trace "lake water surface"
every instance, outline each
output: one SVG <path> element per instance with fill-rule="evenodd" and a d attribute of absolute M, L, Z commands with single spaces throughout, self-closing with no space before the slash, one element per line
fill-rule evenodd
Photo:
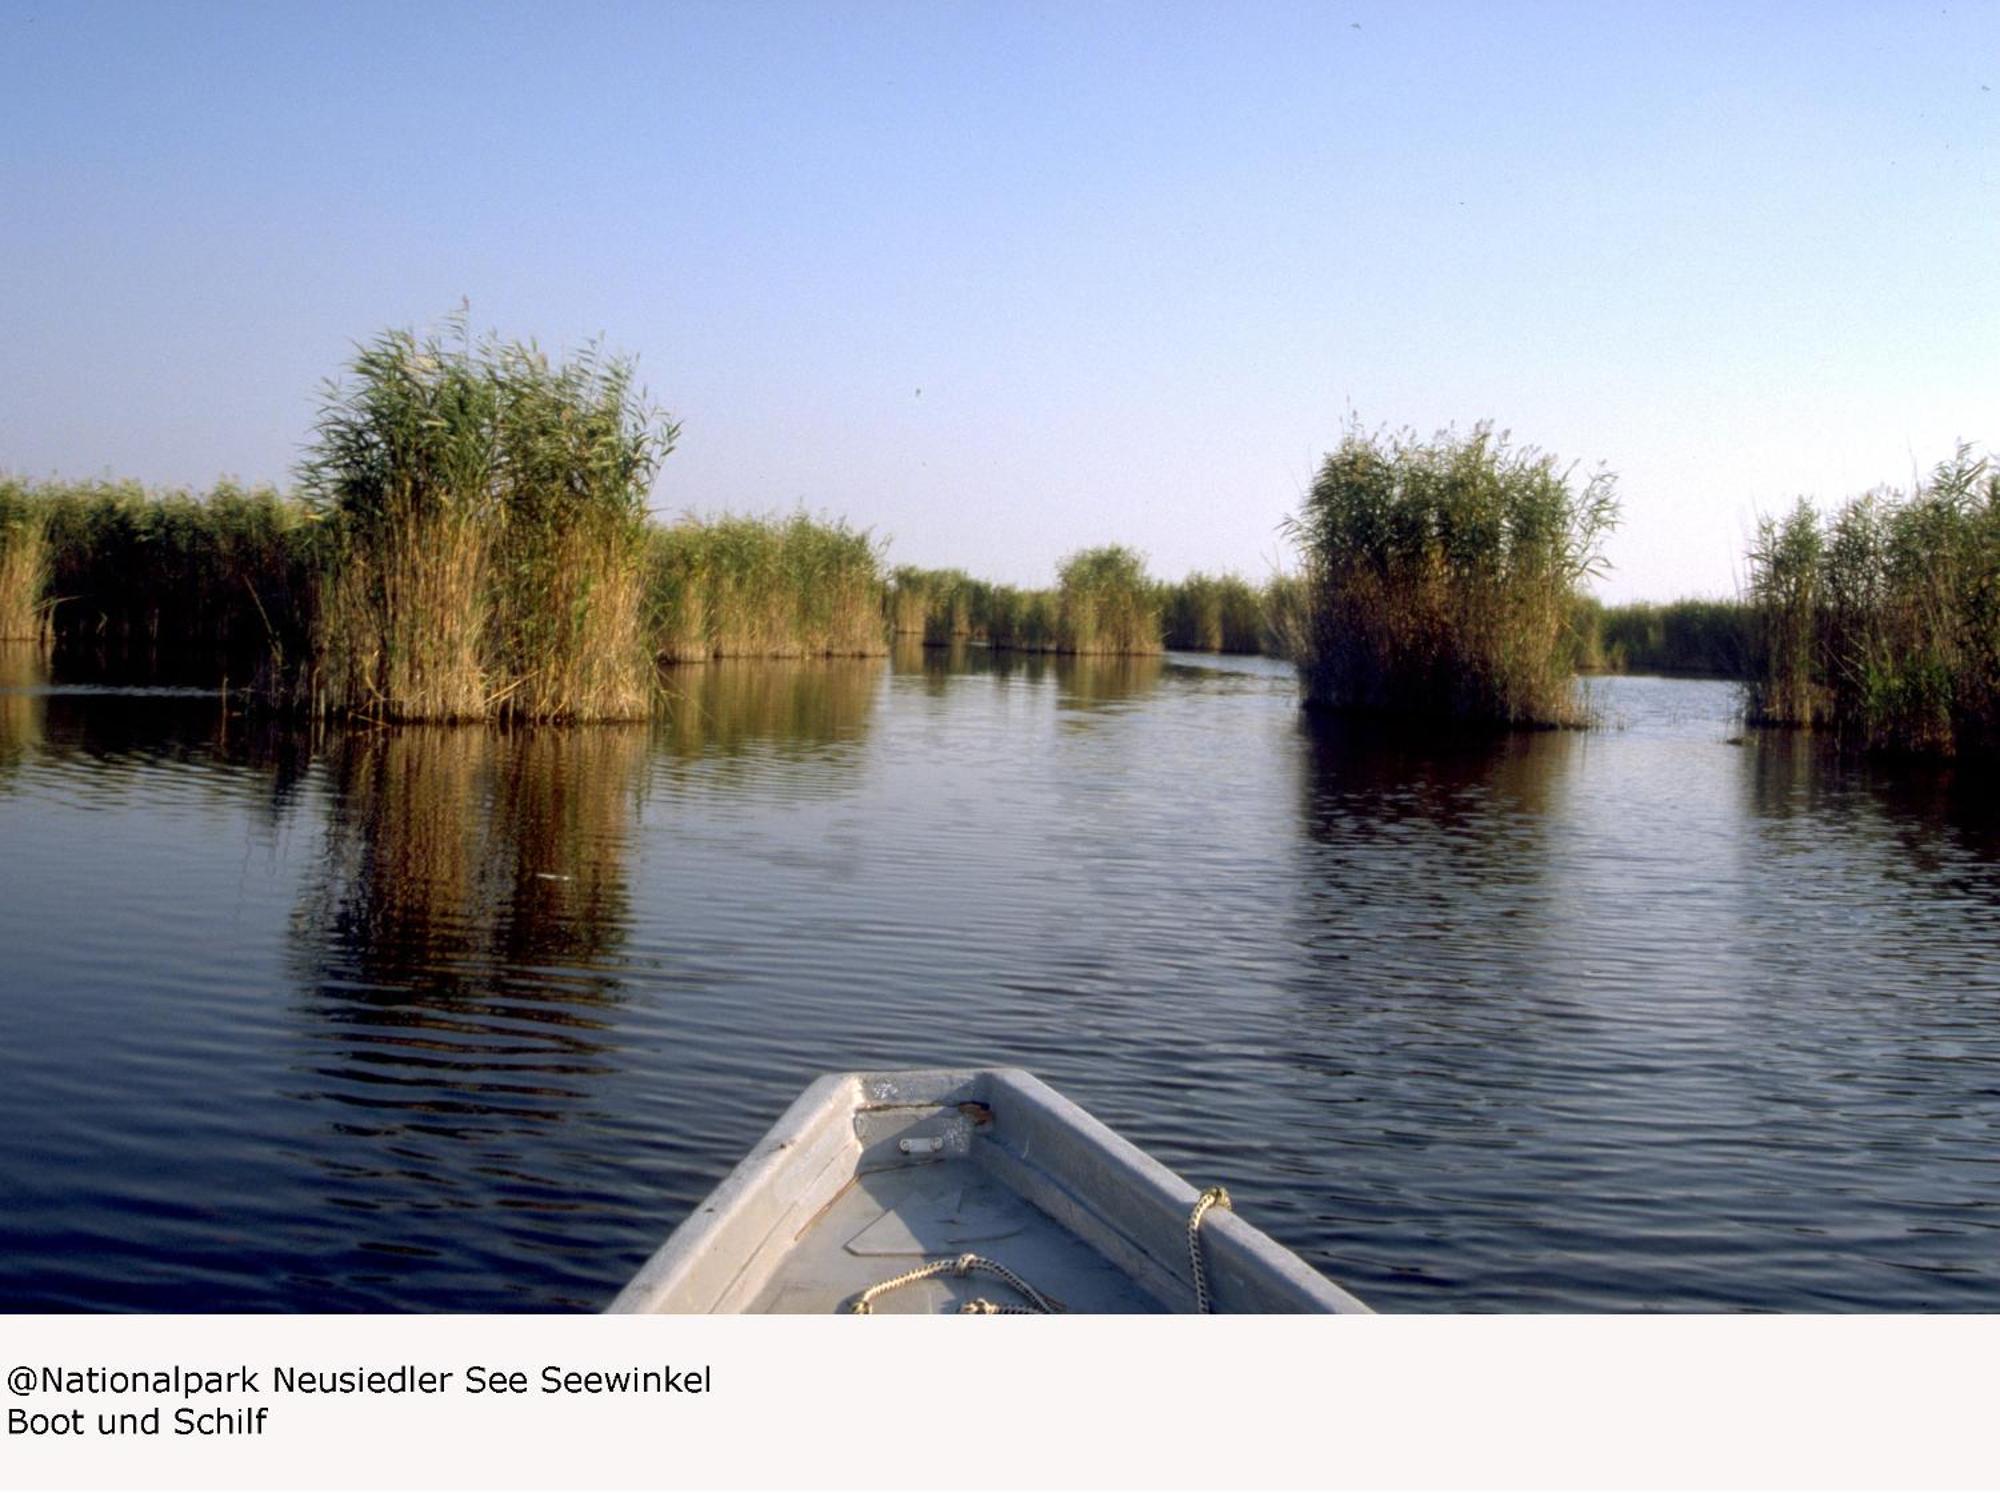
<path fill-rule="evenodd" d="M 1636 678 L 1595 683 L 1609 731 L 1420 743 L 1304 722 L 1287 669 L 1262 660 L 1054 661 L 935 651 L 869 663 L 708 667 L 678 673 L 675 712 L 648 728 L 299 734 L 224 715 L 217 697 L 52 686 L 33 660 L 0 661 L 0 1310 L 496 1310 L 596 1309 L 816 1073 L 837 1069 L 1002 1062 L 1027 1066 L 1198 1184 L 1225 1183 L 1246 1215 L 1382 1310 L 2000 1310 L 2000 819 L 1966 772 L 1843 766 L 1804 736 L 1741 737 L 1728 684 Z"/>

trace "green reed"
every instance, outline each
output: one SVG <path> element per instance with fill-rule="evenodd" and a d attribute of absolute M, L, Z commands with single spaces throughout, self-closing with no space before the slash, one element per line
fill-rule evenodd
<path fill-rule="evenodd" d="M 645 618 L 647 499 L 655 471 L 671 450 L 679 429 L 657 412 L 638 389 L 630 362 L 604 357 L 595 345 L 559 365 L 530 345 L 510 344 L 488 348 L 489 375 L 496 383 L 497 472 L 504 515 L 493 635 L 494 672 L 507 687 L 506 713 L 532 721 L 633 719 L 647 715 L 654 684 L 653 639 Z"/>
<path fill-rule="evenodd" d="M 1268 633 L 1263 596 L 1249 582 L 1232 572 L 1214 576 L 1195 571 L 1179 583 L 1161 584 L 1161 607 L 1165 645 L 1178 650 L 1252 654 L 1261 652 Z"/>
<path fill-rule="evenodd" d="M 303 653 L 312 603 L 311 517 L 306 507 L 267 488 L 249 489 L 224 481 L 204 496 L 183 490 L 151 491 L 130 482 L 67 483 L 13 484 L 0 509 L 26 515 L 30 531 L 40 539 L 40 594 L 35 606 L 42 628 L 59 649 L 187 665 L 237 677 Z"/>
<path fill-rule="evenodd" d="M 1881 488 L 1848 501 L 1827 517 L 1802 500 L 1785 516 L 1762 519 L 1751 553 L 1751 598 L 1758 619 L 1758 657 L 1749 715 L 1762 723 L 1828 726 L 1857 748 L 1930 757 L 1989 756 L 2000 750 L 2000 474 L 1966 445 L 1908 494 Z"/>
<path fill-rule="evenodd" d="M 1058 570 L 1056 648 L 1064 654 L 1152 655 L 1160 653 L 1163 647 L 1157 588 L 1146 576 L 1144 557 L 1129 548 L 1114 545 L 1079 551 L 1062 560 Z"/>
<path fill-rule="evenodd" d="M 1293 572 L 1278 572 L 1260 592 L 1260 627 L 1258 637 L 1258 652 L 1272 658 L 1296 661 L 1300 656 L 1303 642 L 1308 636 L 1310 601 L 1304 578 Z"/>
<path fill-rule="evenodd" d="M 477 720 L 492 716 L 505 687 L 490 676 L 496 619 L 495 553 L 504 519 L 497 481 L 498 385 L 475 350 L 398 330 L 383 334 L 357 352 L 349 385 L 330 385 L 302 477 L 328 538 L 328 577 L 315 629 L 315 699 L 329 710 L 395 721 Z"/>
<path fill-rule="evenodd" d="M 325 709 L 392 721 L 619 719 L 644 715 L 649 705 L 651 644 L 642 616 L 645 493 L 678 430 L 638 394 L 629 364 L 591 350 L 558 366 L 530 345 L 471 341 L 456 323 L 449 339 L 392 329 L 359 350 L 346 384 L 330 387 L 302 473 L 306 495 L 325 524 L 326 573 L 314 631 L 314 695 Z"/>
<path fill-rule="evenodd" d="M 48 555 L 46 512 L 27 485 L 13 479 L 0 479 L 0 641 L 40 640 L 45 628 Z"/>
<path fill-rule="evenodd" d="M 1306 704 L 1314 708 L 1520 726 L 1575 726 L 1587 721 L 1572 680 L 1580 656 L 1572 620 L 1579 584 L 1603 566 L 1597 544 L 1617 518 L 1612 477 L 1601 471 L 1577 485 L 1549 454 L 1513 447 L 1483 423 L 1464 436 L 1448 431 L 1430 439 L 1349 431 L 1339 448 L 1324 459 L 1302 511 L 1287 524 L 1301 551 L 1307 613 L 1296 657 Z"/>
<path fill-rule="evenodd" d="M 1054 590 L 995 585 L 988 594 L 986 635 L 993 648 L 1033 652 L 1052 652 L 1058 647 L 1058 621 L 1060 610 L 1058 595 Z"/>
<path fill-rule="evenodd" d="M 1582 598 L 1575 616 L 1580 668 L 1618 673 L 1680 673 L 1742 678 L 1750 673 L 1756 650 L 1756 614 L 1747 603 L 1727 600 L 1684 599 L 1664 604 L 1640 603 L 1605 606 L 1593 598 Z"/>
<path fill-rule="evenodd" d="M 883 655 L 887 650 L 880 547 L 870 534 L 839 522 L 799 513 L 788 516 L 689 518 L 651 532 L 648 594 L 655 650 L 663 661 L 690 661 L 714 658 L 785 658 Z"/>
<path fill-rule="evenodd" d="M 986 638 L 994 585 L 974 578 L 959 569 L 927 569 L 901 565 L 891 572 L 885 606 L 893 634 L 921 636 L 925 644 L 945 645 L 959 639 Z"/>

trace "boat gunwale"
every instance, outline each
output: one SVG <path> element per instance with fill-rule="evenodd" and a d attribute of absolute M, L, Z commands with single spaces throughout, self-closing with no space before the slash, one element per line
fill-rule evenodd
<path fill-rule="evenodd" d="M 869 1112 L 1007 1101 L 1007 1127 L 976 1140 L 976 1151 L 1004 1184 L 1096 1249 L 1164 1305 L 1195 1308 L 1186 1252 L 1161 1252 L 1160 1243 L 1185 1244 L 1185 1225 L 1200 1195 L 1194 1186 L 1037 1077 L 1017 1067 L 829 1073 L 811 1083 L 726 1177 L 686 1217 L 606 1308 L 606 1313 L 658 1313 L 670 1299 L 697 1300 L 704 1309 L 673 1308 L 666 1313 L 714 1313 L 759 1267 L 769 1272 L 840 1191 L 866 1171 L 854 1120 Z M 1234 1211 L 1216 1209 L 1201 1226 L 1210 1281 L 1219 1309 L 1259 1313 L 1368 1313 L 1368 1307 Z M 1067 1173 L 1043 1167 L 1035 1154 L 1066 1151 L 1077 1144 Z M 761 1231 L 756 1227 L 758 1205 L 785 1202 Z M 842 1162 L 832 1191 L 813 1192 Z"/>

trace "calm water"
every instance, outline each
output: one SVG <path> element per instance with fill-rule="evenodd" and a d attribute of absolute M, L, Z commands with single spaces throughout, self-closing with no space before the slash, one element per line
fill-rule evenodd
<path fill-rule="evenodd" d="M 0 666 L 0 1309 L 469 1310 L 596 1308 L 814 1074 L 833 1069 L 997 1061 L 1027 1065 L 1197 1182 L 1225 1182 L 1246 1214 L 1383 1310 L 2000 1309 L 2000 817 L 1949 773 L 1842 769 L 1798 737 L 1737 741 L 1729 686 L 1636 678 L 1597 685 L 1615 731 L 1424 747 L 1303 724 L 1285 670 L 1263 662 L 1056 663 L 934 653 L 869 664 L 713 668 L 680 676 L 680 710 L 652 728 L 504 733 L 450 729 L 312 739 L 222 718 L 216 698 L 52 688 L 21 658 Z"/>

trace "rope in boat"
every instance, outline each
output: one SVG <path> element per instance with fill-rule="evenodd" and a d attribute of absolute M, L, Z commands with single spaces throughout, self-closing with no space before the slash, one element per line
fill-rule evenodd
<path fill-rule="evenodd" d="M 933 1260 L 903 1274 L 884 1281 L 863 1292 L 851 1307 L 854 1314 L 873 1314 L 873 1299 L 883 1294 L 910 1284 L 946 1274 L 965 1278 L 975 1272 L 984 1272 L 1005 1282 L 1030 1302 L 1028 1307 L 1003 1307 L 980 1300 L 970 1301 L 959 1313 L 1059 1313 L 1057 1306 L 1020 1276 L 996 1261 L 974 1253 L 967 1253 L 954 1258 Z"/>
<path fill-rule="evenodd" d="M 931 1260 L 911 1270 L 878 1283 L 862 1292 L 851 1307 L 853 1315 L 873 1314 L 873 1303 L 878 1297 L 908 1285 L 944 1275 L 964 1278 L 981 1271 L 1006 1283 L 1029 1302 L 1024 1305 L 1000 1304 L 984 1298 L 972 1298 L 959 1306 L 958 1314 L 1061 1314 L 1061 1307 L 1003 1264 L 982 1255 L 969 1252 L 956 1257 Z M 1205 1189 L 1195 1202 L 1186 1228 L 1196 1313 L 1213 1314 L 1200 1229 L 1205 1216 L 1213 1208 L 1234 1209 L 1226 1188 L 1218 1186 Z"/>
<path fill-rule="evenodd" d="M 1214 1186 L 1203 1191 L 1195 1203 L 1187 1225 L 1187 1233 L 1191 1273 L 1198 1315 L 1213 1313 L 1205 1268 L 1205 1256 L 1200 1237 L 1200 1228 L 1203 1218 L 1212 1207 L 1233 1209 L 1230 1197 L 1224 1187 Z"/>

